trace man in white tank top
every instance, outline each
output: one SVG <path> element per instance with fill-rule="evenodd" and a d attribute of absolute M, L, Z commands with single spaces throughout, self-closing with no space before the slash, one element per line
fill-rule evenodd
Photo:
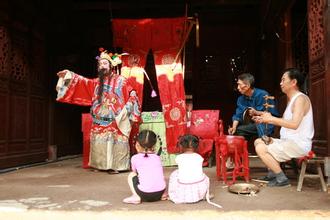
<path fill-rule="evenodd" d="M 282 118 L 273 117 L 270 113 L 265 112 L 253 117 L 253 119 L 258 123 L 265 123 L 272 124 L 276 126 L 281 126 L 280 135 L 280 139 L 273 139 L 271 144 L 267 145 L 260 139 L 257 139 L 254 144 L 258 155 L 269 169 L 267 176 L 263 178 L 264 181 L 268 181 L 268 186 L 287 186 L 290 184 L 288 179 L 281 169 L 280 162 L 288 161 L 293 158 L 298 158 L 307 155 L 312 146 L 312 139 L 314 134 L 314 130 L 312 106 L 309 97 L 299 91 L 304 82 L 304 76 L 300 71 L 294 68 L 289 68 L 284 71 L 282 77 L 280 85 L 282 91 L 287 95 L 288 103 Z"/>

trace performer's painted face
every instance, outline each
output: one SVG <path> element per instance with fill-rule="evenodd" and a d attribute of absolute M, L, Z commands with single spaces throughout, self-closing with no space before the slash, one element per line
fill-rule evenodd
<path fill-rule="evenodd" d="M 110 73 L 110 62 L 108 60 L 104 59 L 100 59 L 98 63 L 98 71 L 102 70 L 106 73 Z"/>
<path fill-rule="evenodd" d="M 238 78 L 237 84 L 237 88 L 240 93 L 244 95 L 246 95 L 250 88 L 250 85 L 246 82 L 239 79 Z"/>

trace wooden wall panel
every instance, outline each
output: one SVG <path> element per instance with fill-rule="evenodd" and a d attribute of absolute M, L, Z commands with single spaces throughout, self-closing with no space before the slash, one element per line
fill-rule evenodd
<path fill-rule="evenodd" d="M 6 143 L 7 125 L 7 106 L 8 108 L 7 101 L 7 97 L 5 93 L 3 93 L 0 89 L 0 101 L 1 105 L 0 110 L 0 124 L 1 122 L 0 131 L 0 155 L 1 155 L 5 154 L 7 147 Z M 0 82 L 1 84 L 1 79 Z"/>
<path fill-rule="evenodd" d="M 10 100 L 10 106 L 11 112 L 9 118 L 10 118 L 9 123 L 9 138 L 12 142 L 21 141 L 25 141 L 28 135 L 27 134 L 27 125 L 28 119 L 27 114 L 28 110 L 27 105 L 27 98 L 22 96 L 12 96 Z"/>
<path fill-rule="evenodd" d="M 330 82 L 326 80 L 329 72 L 326 67 L 327 56 L 326 47 L 326 37 L 330 34 L 325 27 L 326 16 L 327 0 L 308 0 L 308 32 L 309 40 L 308 38 L 309 52 L 309 68 L 310 90 L 310 96 L 313 106 L 315 132 L 314 139 L 314 150 L 319 154 L 325 155 L 329 154 L 329 123 L 325 123 L 330 120 L 330 116 L 327 114 L 327 110 L 330 106 L 328 90 L 326 89 L 330 86 Z"/>
<path fill-rule="evenodd" d="M 2 129 L 0 129 L 0 142 L 5 140 L 6 138 L 6 134 L 7 122 L 6 117 L 7 119 L 7 111 L 6 111 L 8 106 L 7 103 L 7 98 L 6 94 L 1 93 L 1 90 L 0 92 L 0 101 L 1 105 L 0 110 L 0 121 Z"/>
<path fill-rule="evenodd" d="M 314 124 L 315 131 L 314 138 L 316 144 L 314 145 L 318 146 L 326 139 L 327 133 L 327 124 L 325 123 L 319 123 L 321 122 L 325 122 L 327 119 L 326 110 L 323 106 L 326 101 L 325 90 L 325 82 L 323 78 L 319 78 L 318 80 L 313 80 L 313 81 L 310 86 L 310 96 L 312 103 L 313 106 Z M 321 151 L 322 148 L 317 149 Z"/>
<path fill-rule="evenodd" d="M 0 76 L 4 76 L 8 74 L 8 70 L 9 54 L 9 45 L 10 41 L 9 40 L 8 31 L 4 26 L 0 26 L 0 52 L 1 50 L 0 57 Z"/>
<path fill-rule="evenodd" d="M 48 152 L 48 119 L 48 93 L 46 63 L 47 57 L 45 51 L 46 46 L 43 35 L 39 31 L 33 27 L 29 27 L 25 21 L 12 21 L 9 15 L 8 20 L 6 24 L 0 24 L 0 122 L 1 123 L 0 130 L 0 169 L 43 161 L 47 160 Z"/>
<path fill-rule="evenodd" d="M 15 155 L 23 154 L 28 150 L 28 146 L 26 142 L 26 140 L 22 140 L 14 139 L 8 143 L 8 147 L 7 154 L 10 155 Z"/>
<path fill-rule="evenodd" d="M 46 135 L 46 131 L 47 131 L 44 126 L 46 123 L 46 114 L 45 116 L 46 111 L 45 106 L 46 108 L 46 103 L 43 99 L 31 97 L 30 114 L 30 123 L 29 130 L 31 141 L 33 140 L 37 140 L 41 141 L 45 139 Z"/>
<path fill-rule="evenodd" d="M 29 150 L 31 153 L 34 152 L 38 152 L 42 154 L 47 154 L 47 152 L 45 148 L 45 144 L 43 140 L 34 140 L 30 142 L 29 146 Z M 35 142 L 37 143 L 34 143 Z"/>
<path fill-rule="evenodd" d="M 4 140 L 0 140 L 0 156 L 5 154 L 7 152 L 6 149 L 7 147 L 5 146 L 7 146 L 5 141 Z"/>
<path fill-rule="evenodd" d="M 4 26 L 0 26 L 0 107 L 0 124 L 1 122 L 0 131 L 0 157 L 6 154 L 7 150 L 7 144 L 8 122 L 8 113 L 7 115 L 8 109 L 8 93 L 9 87 L 7 75 L 8 75 L 8 71 L 9 51 L 9 43 L 10 43 L 8 35 L 8 31 Z"/>

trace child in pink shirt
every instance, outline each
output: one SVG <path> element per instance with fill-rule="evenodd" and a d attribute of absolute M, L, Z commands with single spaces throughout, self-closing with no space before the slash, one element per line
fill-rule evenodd
<path fill-rule="evenodd" d="M 161 200 L 166 188 L 166 185 L 164 176 L 163 169 L 159 155 L 155 154 L 154 150 L 154 146 L 157 141 L 157 136 L 153 131 L 149 130 L 143 130 L 137 135 L 136 149 L 138 153 L 131 158 L 131 166 L 132 172 L 128 176 L 128 182 L 132 195 L 128 197 L 123 200 L 124 203 L 134 204 L 138 204 L 142 201 L 151 202 Z"/>

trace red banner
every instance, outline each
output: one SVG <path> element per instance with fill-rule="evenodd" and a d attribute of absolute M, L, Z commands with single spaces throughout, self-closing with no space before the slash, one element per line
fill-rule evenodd
<path fill-rule="evenodd" d="M 162 18 L 158 19 L 113 19 L 114 46 L 123 48 L 123 52 L 127 52 L 131 54 L 123 61 L 122 70 L 122 74 L 131 80 L 138 93 L 142 104 L 143 86 L 143 69 L 145 65 L 147 52 L 151 49 L 154 53 L 159 92 L 166 124 L 166 134 L 167 148 L 169 153 L 177 153 L 178 151 L 176 144 L 178 137 L 186 132 L 186 116 L 185 97 L 183 76 L 181 60 L 178 54 L 184 37 L 184 28 L 185 18 Z"/>
<path fill-rule="evenodd" d="M 122 47 L 126 50 L 134 51 L 137 50 L 148 51 L 151 49 L 154 51 L 164 50 L 170 48 L 180 48 L 183 41 L 184 32 L 184 28 L 185 18 L 168 18 L 148 19 L 150 18 L 142 19 L 113 19 L 112 24 L 113 30 L 114 46 Z"/>
<path fill-rule="evenodd" d="M 175 58 L 177 54 L 177 50 L 166 50 L 162 51 L 154 52 L 157 77 L 157 79 L 161 102 L 166 124 L 166 138 L 168 146 L 167 146 L 169 153 L 175 153 L 179 152 L 176 144 L 179 136 L 185 134 L 186 130 L 186 109 L 185 100 L 184 83 L 182 69 L 182 64 L 177 61 L 175 63 Z"/>

